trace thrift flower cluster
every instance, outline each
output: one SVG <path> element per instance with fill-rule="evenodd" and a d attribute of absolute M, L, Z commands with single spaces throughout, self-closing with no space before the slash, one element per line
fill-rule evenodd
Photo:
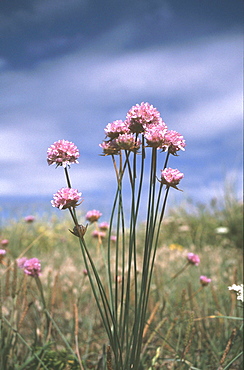
<path fill-rule="evenodd" d="M 198 266 L 200 262 L 200 257 L 197 255 L 193 253 L 188 253 L 187 258 L 189 263 L 194 264 L 196 266 Z"/>
<path fill-rule="evenodd" d="M 126 115 L 126 119 L 124 121 L 120 120 L 113 121 L 112 123 L 108 123 L 104 131 L 108 140 L 100 144 L 100 146 L 103 150 L 104 155 L 120 154 L 121 149 L 128 150 L 138 150 L 142 142 L 136 138 L 141 132 L 146 140 L 147 147 L 155 147 L 164 151 L 168 151 L 175 156 L 178 150 L 185 150 L 185 141 L 182 135 L 173 130 L 169 131 L 166 125 L 157 109 L 148 103 L 141 102 L 141 105 L 137 104 L 130 109 Z"/>
<path fill-rule="evenodd" d="M 66 166 L 71 164 L 72 163 L 78 163 L 77 159 L 79 158 L 79 152 L 77 147 L 71 142 L 64 140 L 60 140 L 52 144 L 50 148 L 48 148 L 47 155 L 47 161 L 49 165 L 54 164 L 54 162 L 57 166 L 61 166 L 66 167 Z"/>
<path fill-rule="evenodd" d="M 53 199 L 51 202 L 52 206 L 61 209 L 65 209 L 78 206 L 82 201 L 80 201 L 81 199 L 81 193 L 76 189 L 65 187 L 67 188 L 61 188 L 58 192 L 54 194 Z"/>
<path fill-rule="evenodd" d="M 92 211 L 88 211 L 85 218 L 87 218 L 85 219 L 91 223 L 96 222 L 102 215 L 103 214 L 99 212 L 101 211 L 95 210 L 90 210 Z"/>
<path fill-rule="evenodd" d="M 178 189 L 177 186 L 182 178 L 184 177 L 184 174 L 179 171 L 180 170 L 169 168 L 165 168 L 165 169 L 161 171 L 161 182 L 167 186 L 170 186 L 175 188 Z"/>
<path fill-rule="evenodd" d="M 202 285 L 203 286 L 207 286 L 212 280 L 206 276 L 202 275 L 200 277 L 200 282 Z"/>
<path fill-rule="evenodd" d="M 116 120 L 111 123 L 108 123 L 104 130 L 106 135 L 106 140 L 101 143 L 100 146 L 103 151 L 103 155 L 116 155 L 120 154 L 122 150 L 138 152 L 142 145 L 145 147 L 152 147 L 163 151 L 167 151 L 174 156 L 180 150 L 185 150 L 185 140 L 181 134 L 172 130 L 168 130 L 167 126 L 161 117 L 159 111 L 151 104 L 142 102 L 141 105 L 137 104 L 129 110 L 124 121 L 120 120 Z M 184 175 L 176 169 L 167 168 L 162 171 L 161 182 L 167 186 L 171 186 L 179 190 L 177 186 Z M 138 138 L 139 134 L 141 134 L 141 139 Z"/>
<path fill-rule="evenodd" d="M 28 259 L 25 257 L 21 257 L 17 262 L 19 268 L 25 271 L 23 272 L 28 275 L 33 277 L 37 277 L 40 275 L 41 271 L 41 264 L 39 260 L 40 259 L 34 258 Z"/>
<path fill-rule="evenodd" d="M 171 154 L 175 155 L 180 150 L 184 150 L 185 146 L 185 141 L 182 135 L 175 131 L 168 129 L 159 112 L 154 106 L 143 102 L 141 104 L 137 104 L 129 110 L 124 121 L 120 120 L 116 120 L 106 125 L 105 132 L 107 140 L 100 144 L 104 155 L 115 155 L 120 154 L 122 150 L 137 152 L 142 145 L 159 149 L 163 151 L 167 151 Z M 54 164 L 65 168 L 72 163 L 78 163 L 79 151 L 74 143 L 64 140 L 59 140 L 50 146 L 47 151 L 47 161 L 49 165 Z M 60 209 L 73 208 L 77 206 L 81 203 L 81 193 L 76 189 L 70 187 L 66 187 L 59 190 L 53 195 L 52 206 Z M 161 172 L 161 182 L 168 187 L 173 187 L 179 190 L 177 186 L 184 175 L 178 169 L 166 168 Z M 86 218 L 91 223 L 96 221 L 100 216 L 97 214 L 88 214 Z M 142 133 L 142 140 L 137 136 Z"/>

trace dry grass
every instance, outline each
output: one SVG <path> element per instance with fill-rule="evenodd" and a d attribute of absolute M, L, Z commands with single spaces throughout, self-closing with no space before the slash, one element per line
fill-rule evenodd
<path fill-rule="evenodd" d="M 2 228 L 2 237 L 9 239 L 7 254 L 1 267 L 2 303 L 2 314 L 11 326 L 4 321 L 2 325 L 2 358 L 5 362 L 6 370 L 44 368 L 33 355 L 33 349 L 46 365 L 48 369 L 102 369 L 111 368 L 111 362 L 108 357 L 108 366 L 105 361 L 107 350 L 110 357 L 107 340 L 84 268 L 77 238 L 67 231 L 73 226 L 65 218 L 61 223 L 53 216 L 50 220 L 41 220 L 29 225 L 19 221 Z M 181 239 L 186 243 L 182 243 L 166 230 L 161 234 L 155 265 L 148 310 L 148 324 L 144 332 L 143 353 L 142 363 L 144 369 L 184 369 L 195 368 L 200 370 L 223 368 L 240 353 L 242 342 L 240 327 L 240 321 L 226 318 L 227 316 L 242 317 L 242 309 L 234 293 L 228 290 L 228 286 L 242 281 L 243 256 L 241 250 L 231 245 L 224 248 L 222 243 L 213 245 L 205 244 L 200 246 L 190 242 L 191 224 L 181 230 Z M 34 279 L 23 274 L 22 270 L 17 270 L 14 262 L 23 252 L 28 258 L 37 257 L 42 261 L 42 273 L 40 277 L 43 287 L 47 308 L 52 320 L 48 327 L 40 296 Z M 104 247 L 99 246 L 96 240 L 91 237 L 93 226 L 88 228 L 86 238 L 90 251 L 106 285 L 106 266 L 101 247 L 106 253 L 106 237 L 103 242 Z M 181 275 L 172 280 L 173 276 L 185 265 L 187 252 L 198 253 L 201 259 L 200 266 L 189 266 Z M 207 275 L 213 280 L 210 285 L 200 289 L 199 275 Z M 143 248 L 138 244 L 138 274 L 140 275 Z M 237 357 L 229 369 L 241 368 L 241 357 Z M 143 230 L 143 224 L 138 231 L 138 240 L 140 240 Z M 113 265 L 114 257 L 112 253 L 111 260 Z M 78 363 L 81 356 L 82 365 Z"/>

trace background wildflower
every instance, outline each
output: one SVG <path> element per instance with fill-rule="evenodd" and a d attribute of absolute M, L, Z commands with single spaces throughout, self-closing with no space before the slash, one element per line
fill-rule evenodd
<path fill-rule="evenodd" d="M 25 222 L 30 223 L 34 222 L 35 220 L 35 216 L 29 215 L 24 218 Z"/>
<path fill-rule="evenodd" d="M 53 164 L 54 162 L 57 166 L 61 166 L 66 167 L 66 166 L 71 164 L 72 163 L 78 163 L 77 159 L 79 158 L 79 152 L 78 148 L 74 145 L 74 143 L 64 140 L 59 140 L 53 144 L 48 148 L 47 155 L 47 161 L 49 165 Z"/>
<path fill-rule="evenodd" d="M 184 247 L 182 245 L 175 243 L 173 243 L 169 245 L 169 249 L 171 250 L 175 250 L 182 251 L 184 250 Z"/>
<path fill-rule="evenodd" d="M 87 221 L 88 220 L 91 224 L 92 223 L 98 220 L 102 215 L 103 214 L 99 211 L 94 209 L 95 210 L 92 210 L 88 211 L 85 217 Z"/>
<path fill-rule="evenodd" d="M 218 234 L 228 234 L 229 230 L 229 228 L 227 227 L 222 227 L 224 226 L 220 227 L 219 227 L 215 229 L 215 232 Z"/>
<path fill-rule="evenodd" d="M 6 254 L 6 250 L 4 249 L 0 249 L 0 264 Z"/>
<path fill-rule="evenodd" d="M 111 235 L 110 239 L 112 242 L 116 242 L 117 238 L 117 236 L 115 235 Z"/>
<path fill-rule="evenodd" d="M 23 267 L 22 267 L 25 273 L 26 274 L 33 277 L 37 277 L 40 275 L 41 271 L 41 264 L 39 260 L 40 259 L 34 258 L 30 258 L 32 259 L 26 259 L 26 260 L 23 265 Z"/>
<path fill-rule="evenodd" d="M 53 199 L 51 202 L 52 206 L 61 209 L 65 209 L 78 206 L 78 205 L 82 202 L 78 203 L 80 201 L 82 193 L 77 190 L 78 189 L 68 188 L 61 188 L 58 192 L 53 195 Z"/>
<path fill-rule="evenodd" d="M 200 277 L 200 282 L 202 285 L 203 286 L 207 286 L 212 280 L 206 276 L 202 275 Z"/>
<path fill-rule="evenodd" d="M 236 292 L 237 296 L 237 300 L 242 300 L 240 301 L 244 302 L 243 293 L 243 284 L 238 285 L 234 284 L 233 285 L 228 287 L 229 290 L 232 290 Z"/>
<path fill-rule="evenodd" d="M 109 223 L 105 222 L 103 222 L 99 224 L 99 229 L 103 231 L 104 231 L 108 230 L 109 226 Z"/>
<path fill-rule="evenodd" d="M 3 246 L 5 247 L 9 244 L 9 240 L 7 239 L 2 239 L 0 243 L 2 247 Z"/>
<path fill-rule="evenodd" d="M 27 260 L 27 257 L 22 257 L 17 260 L 17 264 L 20 269 L 23 269 L 24 268 L 24 264 Z"/>
<path fill-rule="evenodd" d="M 106 234 L 104 231 L 96 230 L 95 229 L 92 233 L 92 237 L 97 238 L 101 238 L 101 239 L 105 238 Z"/>
<path fill-rule="evenodd" d="M 187 258 L 189 262 L 190 263 L 195 265 L 198 266 L 200 262 L 200 257 L 196 254 L 192 253 L 188 253 Z"/>

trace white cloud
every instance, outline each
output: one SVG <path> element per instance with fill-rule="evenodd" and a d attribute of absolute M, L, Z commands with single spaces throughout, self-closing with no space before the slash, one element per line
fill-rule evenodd
<path fill-rule="evenodd" d="M 9 194 L 20 189 L 23 194 L 48 194 L 63 186 L 58 176 L 58 181 L 51 175 L 45 162 L 46 149 L 53 142 L 62 138 L 76 142 L 88 162 L 81 165 L 81 169 L 74 171 L 74 182 L 84 189 L 96 190 L 100 187 L 106 188 L 114 177 L 107 163 L 102 168 L 97 156 L 99 152 L 98 144 L 103 138 L 103 127 L 112 119 L 123 119 L 129 106 L 147 99 L 153 105 L 155 100 L 160 103 L 157 106 L 170 128 L 178 130 L 197 146 L 202 147 L 202 141 L 221 137 L 227 137 L 232 129 L 232 140 L 230 144 L 234 148 L 234 137 L 239 135 L 239 129 L 242 116 L 241 105 L 241 58 L 240 45 L 242 41 L 239 34 L 223 35 L 189 45 L 177 45 L 130 52 L 109 56 L 105 53 L 89 51 L 84 55 L 84 50 L 44 62 L 28 70 L 4 70 L 0 78 L 1 91 L 0 95 L 1 99 L 0 132 L 2 143 L 0 147 L 0 157 L 5 166 L 8 162 L 16 165 L 11 173 L 3 169 L 0 194 Z M 216 187 L 212 184 L 194 190 L 201 193 L 211 192 Z M 192 179 L 203 170 L 195 168 L 197 164 L 193 163 Z M 209 161 L 207 151 L 202 149 L 201 156 Z M 219 148 L 219 156 L 223 157 L 224 148 Z M 179 159 L 184 163 L 184 153 Z M 204 170 L 209 171 L 207 162 Z M 116 116 L 120 111 L 123 116 Z M 213 146 L 212 153 L 217 150 Z"/>

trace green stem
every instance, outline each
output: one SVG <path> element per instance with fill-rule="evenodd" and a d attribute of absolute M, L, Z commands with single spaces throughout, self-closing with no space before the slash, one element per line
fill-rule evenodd
<path fill-rule="evenodd" d="M 70 179 L 67 167 L 68 166 L 64 167 L 65 176 L 66 178 L 67 184 L 69 188 L 72 188 Z"/>
<path fill-rule="evenodd" d="M 117 330 L 115 319 L 112 311 L 102 283 L 90 254 L 86 245 L 84 238 L 79 238 L 82 253 L 91 286 L 96 302 L 98 308 L 105 328 L 112 348 L 115 356 L 115 362 L 122 365 L 123 361 L 122 360 L 122 352 L 120 347 L 120 343 Z M 91 268 L 94 276 L 99 293 L 99 296 L 98 296 L 93 279 L 90 269 Z M 102 301 L 102 305 L 100 304 L 99 297 L 100 297 Z M 119 353 L 116 353 L 118 349 Z M 116 340 L 115 342 L 114 337 Z"/>
<path fill-rule="evenodd" d="M 47 323 L 47 335 L 48 335 L 50 324 L 50 320 L 48 315 L 47 314 L 47 309 L 44 295 L 43 290 L 42 284 L 40 279 L 39 276 L 36 276 L 35 279 L 36 284 L 40 293 L 43 306 L 46 317 Z"/>

